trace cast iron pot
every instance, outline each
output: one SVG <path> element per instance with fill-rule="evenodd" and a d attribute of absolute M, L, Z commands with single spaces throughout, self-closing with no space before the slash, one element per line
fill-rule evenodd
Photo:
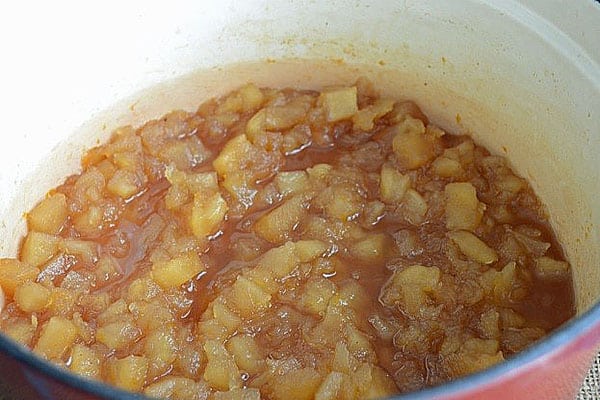
<path fill-rule="evenodd" d="M 497 366 L 437 387 L 396 397 L 416 399 L 573 399 L 600 345 L 600 171 L 600 5 L 592 0 L 565 1 L 527 0 L 388 1 L 332 0 L 325 2 L 284 0 L 210 1 L 183 0 L 166 3 L 142 2 L 46 3 L 12 2 L 0 14 L 2 129 L 0 158 L 0 256 L 14 256 L 25 229 L 23 214 L 67 175 L 77 171 L 82 151 L 107 138 L 113 128 L 125 124 L 138 124 L 177 108 L 193 110 L 205 99 L 223 93 L 249 81 L 266 86 L 290 86 L 312 88 L 341 83 L 351 83 L 359 76 L 369 76 L 383 95 L 414 99 L 433 121 L 453 132 L 472 134 L 477 142 L 508 158 L 517 172 L 529 180 L 549 211 L 552 224 L 574 269 L 577 316 L 540 342 Z M 87 381 L 40 359 L 0 334 L 0 386 L 8 398 L 77 399 L 126 399 L 139 397 L 97 382 Z"/>

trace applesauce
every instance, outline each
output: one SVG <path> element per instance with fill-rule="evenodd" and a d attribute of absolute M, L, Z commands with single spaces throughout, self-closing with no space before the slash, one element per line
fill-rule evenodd
<path fill-rule="evenodd" d="M 454 136 L 431 124 L 415 104 L 379 97 L 362 78 L 354 86 L 325 88 L 321 92 L 262 88 L 249 84 L 228 95 L 202 104 L 196 113 L 177 111 L 137 128 L 124 127 L 116 131 L 109 142 L 90 150 L 83 159 L 83 173 L 69 177 L 26 215 L 29 229 L 17 258 L 0 260 L 0 285 L 6 299 L 0 318 L 0 329 L 40 355 L 80 375 L 159 398 L 190 399 L 330 399 L 377 398 L 434 385 L 492 366 L 528 346 L 575 314 L 570 268 L 549 226 L 544 209 L 525 180 L 515 175 L 504 158 L 492 155 L 466 136 Z"/>

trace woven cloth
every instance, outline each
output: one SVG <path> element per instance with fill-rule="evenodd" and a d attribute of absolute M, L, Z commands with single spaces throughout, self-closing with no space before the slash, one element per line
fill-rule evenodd
<path fill-rule="evenodd" d="M 585 379 L 576 400 L 600 400 L 600 353 L 596 359 L 595 359 L 589 372 Z"/>

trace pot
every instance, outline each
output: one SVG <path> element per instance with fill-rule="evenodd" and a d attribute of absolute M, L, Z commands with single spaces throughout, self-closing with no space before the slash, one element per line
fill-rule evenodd
<path fill-rule="evenodd" d="M 600 196 L 600 41 L 600 5 L 590 0 L 563 3 L 538 0 L 509 1 L 465 0 L 446 2 L 420 0 L 390 1 L 336 0 L 321 2 L 284 0 L 202 1 L 181 0 L 167 5 L 139 1 L 71 4 L 13 2 L 0 18 L 3 59 L 0 83 L 4 117 L 0 169 L 0 256 L 14 256 L 26 226 L 22 215 L 67 175 L 77 171 L 82 151 L 109 137 L 111 130 L 126 123 L 136 125 L 174 109 L 195 109 L 202 101 L 251 81 L 261 86 L 289 86 L 312 88 L 354 81 L 359 75 L 370 78 L 382 95 L 413 99 L 434 122 L 454 133 L 468 133 L 493 152 L 507 157 L 517 173 L 528 179 L 548 210 L 554 228 L 574 271 L 577 316 L 543 340 L 500 365 L 444 385 L 396 398 L 473 399 L 558 399 L 573 398 L 600 346 Z M 102 384 L 81 379 L 40 359 L 0 334 L 0 373 L 3 389 L 12 398 L 77 399 L 140 398 Z"/>

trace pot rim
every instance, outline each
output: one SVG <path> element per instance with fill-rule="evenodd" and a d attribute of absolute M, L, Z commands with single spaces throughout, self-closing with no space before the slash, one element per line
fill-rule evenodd
<path fill-rule="evenodd" d="M 519 373 L 519 369 L 534 365 L 543 359 L 564 350 L 566 346 L 596 332 L 600 335 L 600 300 L 588 310 L 578 317 L 572 318 L 543 339 L 508 359 L 487 369 L 432 387 L 396 395 L 389 398 L 390 400 L 423 399 L 437 398 L 441 396 L 464 395 L 497 381 Z M 21 362 L 33 370 L 70 387 L 106 399 L 139 400 L 148 398 L 142 394 L 129 392 L 99 381 L 90 380 L 80 376 L 41 358 L 32 351 L 10 339 L 0 332 L 0 351 Z M 26 372 L 27 380 L 37 379 Z"/>

